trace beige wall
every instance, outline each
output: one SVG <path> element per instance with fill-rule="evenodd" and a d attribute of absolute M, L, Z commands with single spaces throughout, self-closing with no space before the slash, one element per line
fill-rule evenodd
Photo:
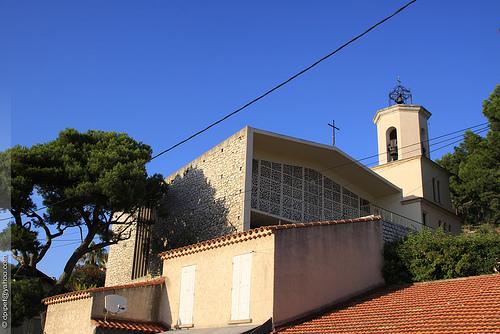
<path fill-rule="evenodd" d="M 424 195 L 423 197 L 430 201 L 434 201 L 432 182 L 432 178 L 434 178 L 436 182 L 436 192 L 437 190 L 437 183 L 439 180 L 440 192 L 440 202 L 437 201 L 438 199 L 436 198 L 436 203 L 440 206 L 449 210 L 453 210 L 452 208 L 449 187 L 449 175 L 447 171 L 442 168 L 434 162 L 428 159 L 424 158 L 422 160 L 423 188 L 424 190 Z"/>
<path fill-rule="evenodd" d="M 93 333 L 93 327 L 91 319 L 96 318 L 104 318 L 122 320 L 156 322 L 160 322 L 160 316 L 159 312 L 160 306 L 164 304 L 167 295 L 165 285 L 153 285 L 130 288 L 102 291 L 93 293 L 92 297 L 78 300 L 59 303 L 48 305 L 45 329 L 46 334 L 56 334 Z M 127 301 L 127 311 L 116 315 L 105 313 L 105 296 L 115 294 L 124 297 Z"/>
<path fill-rule="evenodd" d="M 406 159 L 396 161 L 373 167 L 372 170 L 396 185 L 402 189 L 404 197 L 412 195 L 420 197 L 423 197 L 422 174 L 421 156 L 417 156 Z"/>
<path fill-rule="evenodd" d="M 278 230 L 275 236 L 276 244 L 275 248 L 274 309 L 273 319 L 276 325 L 288 321 L 321 308 L 341 301 L 384 283 L 381 273 L 382 263 L 382 238 L 380 222 L 365 222 L 358 223 Z"/>
<path fill-rule="evenodd" d="M 175 258 L 165 260 L 163 272 L 165 277 L 168 294 L 168 303 L 163 303 L 160 313 L 160 319 L 163 323 L 176 325 L 178 319 L 181 272 L 184 266 L 196 265 L 194 301 L 193 312 L 193 320 L 194 328 L 228 326 L 231 314 L 232 261 L 234 256 L 252 252 L 252 260 L 250 298 L 250 316 L 253 324 L 261 324 L 272 316 L 273 301 L 274 239 L 273 235 L 254 239 Z"/>
<path fill-rule="evenodd" d="M 410 218 L 418 222 L 418 224 L 412 223 L 411 222 L 411 226 L 413 230 L 420 230 L 422 221 L 422 211 L 421 207 L 420 202 L 402 203 L 401 198 L 387 198 L 380 200 L 381 206 L 386 209 L 401 215 L 401 216 Z"/>
<path fill-rule="evenodd" d="M 44 331 L 47 334 L 73 334 L 77 333 L 82 334 L 93 334 L 94 327 L 91 322 L 92 298 L 87 298 L 83 299 L 48 305 Z"/>
<path fill-rule="evenodd" d="M 105 296 L 115 294 L 122 296 L 127 300 L 127 311 L 123 313 L 115 315 L 108 314 L 106 318 L 113 319 L 120 319 L 157 322 L 159 319 L 159 302 L 162 295 L 166 295 L 166 287 L 163 285 L 154 285 L 150 286 L 146 286 L 133 288 L 111 290 L 94 293 L 93 298 L 92 312 L 91 315 L 94 318 L 102 318 L 107 314 L 104 312 Z"/>
<path fill-rule="evenodd" d="M 379 202 L 386 208 L 418 221 L 422 222 L 422 213 L 426 212 L 426 222 L 428 226 L 434 227 L 438 227 L 438 220 L 445 220 L 452 225 L 452 230 L 458 233 L 462 227 L 459 218 L 455 215 L 451 203 L 449 187 L 449 177 L 448 173 L 434 162 L 427 158 L 422 156 L 419 156 L 397 161 L 371 168 L 380 175 L 386 178 L 403 189 L 403 196 L 415 196 L 426 200 L 433 203 L 433 205 L 422 200 L 405 201 L 401 204 L 401 200 L 391 197 L 379 199 Z M 435 181 L 435 191 L 437 192 L 437 181 L 439 181 L 441 203 L 437 201 L 437 193 L 435 202 L 434 199 L 432 181 L 433 177 Z"/>
<path fill-rule="evenodd" d="M 441 226 L 446 232 L 450 232 L 454 234 L 457 234 L 461 232 L 462 226 L 460 218 L 454 214 L 437 206 L 433 204 L 422 201 L 421 205 L 422 207 L 422 211 L 427 213 L 427 219 L 428 225 L 434 228 L 439 228 L 439 221 L 441 221 Z M 450 229 L 447 227 L 450 226 Z"/>

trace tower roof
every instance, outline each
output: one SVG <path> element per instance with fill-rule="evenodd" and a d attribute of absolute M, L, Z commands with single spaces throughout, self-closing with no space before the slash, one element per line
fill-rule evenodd
<path fill-rule="evenodd" d="M 376 124 L 383 115 L 389 114 L 395 112 L 411 112 L 422 113 L 425 118 L 429 119 L 432 114 L 425 108 L 424 107 L 420 105 L 406 104 L 396 104 L 385 108 L 379 109 L 376 113 L 372 121 Z"/>

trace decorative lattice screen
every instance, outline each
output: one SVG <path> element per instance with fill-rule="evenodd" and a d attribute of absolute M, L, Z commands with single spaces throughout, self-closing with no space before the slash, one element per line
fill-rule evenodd
<path fill-rule="evenodd" d="M 303 222 L 357 217 L 370 214 L 370 202 L 360 197 L 356 194 L 315 170 L 310 168 L 254 159 L 252 163 L 252 174 L 251 207 L 292 221 Z"/>

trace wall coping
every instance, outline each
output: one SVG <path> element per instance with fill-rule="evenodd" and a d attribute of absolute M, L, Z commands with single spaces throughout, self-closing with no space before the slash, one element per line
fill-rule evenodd
<path fill-rule="evenodd" d="M 382 220 L 381 216 L 370 215 L 364 217 L 349 219 L 303 223 L 299 223 L 275 225 L 261 227 L 242 232 L 227 235 L 217 238 L 208 240 L 198 243 L 170 250 L 159 254 L 161 259 L 165 260 L 192 254 L 237 243 L 259 238 L 269 236 L 280 230 L 300 228 L 305 228 L 319 226 L 367 222 L 378 221 Z"/>
<path fill-rule="evenodd" d="M 124 289 L 136 288 L 143 287 L 152 286 L 164 284 L 165 280 L 164 276 L 156 279 L 120 285 L 92 288 L 84 290 L 71 292 L 57 295 L 45 298 L 42 301 L 43 304 L 48 305 L 83 299 L 90 298 L 96 293 L 115 290 Z"/>

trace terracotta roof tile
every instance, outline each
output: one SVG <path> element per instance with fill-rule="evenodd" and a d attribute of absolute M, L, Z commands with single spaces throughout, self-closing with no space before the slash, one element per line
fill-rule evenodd
<path fill-rule="evenodd" d="M 244 241 L 268 236 L 279 230 L 297 228 L 304 228 L 316 226 L 320 226 L 340 224 L 357 223 L 363 222 L 378 221 L 383 219 L 379 216 L 372 215 L 364 217 L 331 221 L 327 221 L 303 223 L 299 223 L 276 225 L 266 226 L 237 233 L 225 235 L 221 237 L 174 249 L 158 254 L 162 259 L 166 259 L 178 257 L 203 251 L 208 249 L 217 248 Z"/>
<path fill-rule="evenodd" d="M 92 319 L 92 323 L 98 328 L 113 329 L 117 329 L 145 333 L 158 333 L 163 332 L 168 330 L 168 327 L 160 323 L 145 322 L 108 319 L 96 319 Z"/>
<path fill-rule="evenodd" d="M 161 277 L 156 279 L 120 285 L 102 287 L 94 288 L 57 295 L 45 298 L 41 302 L 47 305 L 64 302 L 75 300 L 88 298 L 92 297 L 92 293 L 122 289 L 142 287 L 156 285 L 164 284 L 165 278 Z"/>
<path fill-rule="evenodd" d="M 390 288 L 370 294 L 362 299 L 319 316 L 310 320 L 279 330 L 279 333 L 293 334 L 310 333 L 363 333 L 378 334 L 415 333 L 419 334 L 436 333 L 500 333 L 500 274 L 495 274 L 448 280 L 419 283 L 405 287 L 397 288 Z"/>

